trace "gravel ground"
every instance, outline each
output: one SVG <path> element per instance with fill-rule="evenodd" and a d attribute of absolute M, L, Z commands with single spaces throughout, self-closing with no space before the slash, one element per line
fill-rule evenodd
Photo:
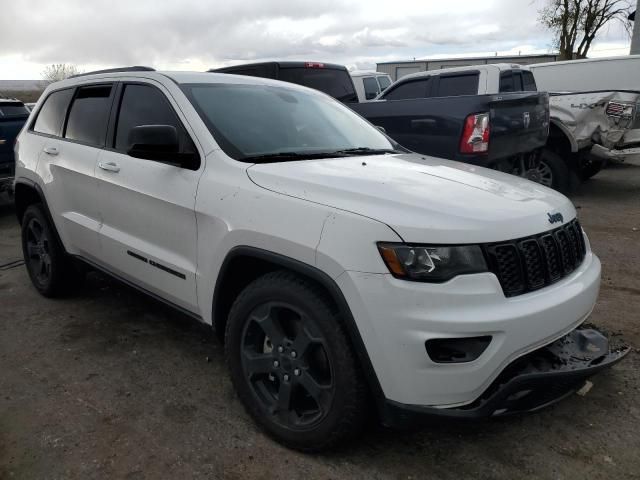
<path fill-rule="evenodd" d="M 0 270 L 0 479 L 185 478 L 387 479 L 534 478 L 575 479 L 640 478 L 640 194 L 640 167 L 625 165 L 608 168 L 583 186 L 573 198 L 594 249 L 603 261 L 603 285 L 591 322 L 623 337 L 635 350 L 611 371 L 593 378 L 594 387 L 584 396 L 574 395 L 558 405 L 537 414 L 476 423 L 439 423 L 413 433 L 391 431 L 373 426 L 360 441 L 337 452 L 319 455 L 304 455 L 284 449 L 261 434 L 239 405 L 227 375 L 221 348 L 207 328 L 103 276 L 92 273 L 81 291 L 72 298 L 53 301 L 40 297 L 31 286 L 23 266 Z M 20 258 L 19 233 L 11 204 L 0 205 L 0 265 Z"/>

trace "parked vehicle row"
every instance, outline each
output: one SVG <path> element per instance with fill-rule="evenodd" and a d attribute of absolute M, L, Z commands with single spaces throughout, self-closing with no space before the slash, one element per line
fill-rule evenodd
<path fill-rule="evenodd" d="M 15 199 L 26 267 L 34 287 L 46 297 L 65 294 L 79 277 L 78 262 L 102 270 L 211 326 L 225 342 L 226 361 L 238 396 L 254 420 L 282 444 L 307 451 L 329 448 L 360 433 L 371 409 L 384 425 L 405 426 L 429 417 L 479 418 L 536 410 L 580 388 L 588 377 L 624 358 L 629 349 L 612 345 L 603 333 L 580 326 L 589 316 L 598 295 L 601 267 L 568 199 L 556 191 L 512 175 L 408 151 L 342 103 L 311 89 L 263 78 L 213 73 L 157 72 L 144 66 L 83 74 L 48 86 L 17 141 Z M 463 142 L 471 155 L 484 148 L 509 151 L 522 142 L 538 148 L 548 123 L 547 94 L 532 92 L 448 98 L 460 103 L 459 128 L 473 132 Z M 304 65 L 296 73 L 279 64 L 275 74 L 307 80 L 309 71 L 340 75 L 341 70 Z M 397 104 L 435 105 L 444 98 L 371 102 L 372 107 Z M 447 75 L 428 81 L 432 92 L 445 87 Z M 490 115 L 470 114 L 471 102 L 477 102 Z"/>

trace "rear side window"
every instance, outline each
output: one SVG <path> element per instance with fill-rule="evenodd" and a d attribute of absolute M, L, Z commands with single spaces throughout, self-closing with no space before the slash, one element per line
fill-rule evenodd
<path fill-rule="evenodd" d="M 97 85 L 79 88 L 71 106 L 64 137 L 71 140 L 75 140 L 95 146 L 103 147 L 105 144 L 107 127 L 109 118 L 112 101 L 111 95 L 112 85 Z"/>
<path fill-rule="evenodd" d="M 130 130 L 136 126 L 149 125 L 167 125 L 174 126 L 178 133 L 181 153 L 197 153 L 195 147 L 169 102 L 161 91 L 149 85 L 127 84 L 124 89 L 117 122 L 114 144 L 116 150 L 126 152 L 131 148 L 128 139 Z"/>
<path fill-rule="evenodd" d="M 297 67 L 293 68 L 280 68 L 278 79 L 284 81 L 301 85 L 321 91 L 345 103 L 354 102 L 358 101 L 351 77 L 346 70 L 330 68 L 316 68 Z"/>
<path fill-rule="evenodd" d="M 368 100 L 375 98 L 379 92 L 379 85 L 374 77 L 363 77 L 363 83 L 365 94 L 365 98 Z"/>
<path fill-rule="evenodd" d="M 54 92 L 48 96 L 39 112 L 33 128 L 34 131 L 45 134 L 59 136 L 61 133 L 67 108 L 73 94 L 73 89 L 67 89 Z"/>
<path fill-rule="evenodd" d="M 537 87 L 536 85 L 534 76 L 532 72 L 528 71 L 524 71 L 522 72 L 523 80 L 523 89 L 526 91 L 537 91 Z"/>
<path fill-rule="evenodd" d="M 458 75 L 440 75 L 439 80 L 438 94 L 434 96 L 440 97 L 470 95 L 477 95 L 478 91 L 479 74 Z"/>
<path fill-rule="evenodd" d="M 430 77 L 422 78 L 423 79 L 409 81 L 399 85 L 385 95 L 384 98 L 388 100 L 398 100 L 422 98 L 427 97 L 428 89 L 430 81 Z"/>

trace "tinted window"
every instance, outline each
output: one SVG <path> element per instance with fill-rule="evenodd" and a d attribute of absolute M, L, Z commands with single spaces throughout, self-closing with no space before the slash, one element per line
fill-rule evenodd
<path fill-rule="evenodd" d="M 357 148 L 368 148 L 376 150 L 390 150 L 394 147 L 382 133 L 350 109 L 320 93 L 266 85 L 208 84 L 182 85 L 183 89 L 220 146 L 229 156 L 241 160 L 254 156 L 288 153 L 324 155 L 335 158 L 335 151 Z"/>
<path fill-rule="evenodd" d="M 518 91 L 514 82 L 514 76 L 512 71 L 506 71 L 500 74 L 500 81 L 499 90 L 501 93 Z"/>
<path fill-rule="evenodd" d="M 469 95 L 477 95 L 478 91 L 479 74 L 475 74 L 471 75 L 454 75 L 440 76 L 439 80 L 438 97 Z"/>
<path fill-rule="evenodd" d="M 68 89 L 55 92 L 48 96 L 40 110 L 33 128 L 34 131 L 51 135 L 60 135 L 62 128 L 67 108 L 73 94 L 73 89 Z"/>
<path fill-rule="evenodd" d="M 17 103 L 4 104 L 0 103 L 0 117 L 3 117 L 28 115 L 29 111 L 24 105 Z"/>
<path fill-rule="evenodd" d="M 112 85 L 99 85 L 79 88 L 71 106 L 65 132 L 65 138 L 82 142 L 97 146 L 104 146 L 106 137 L 107 126 L 110 113 Z"/>
<path fill-rule="evenodd" d="M 529 71 L 524 71 L 522 72 L 523 80 L 523 89 L 526 91 L 537 91 L 537 87 L 535 82 L 534 75 Z"/>
<path fill-rule="evenodd" d="M 248 67 L 236 68 L 234 67 L 226 69 L 221 69 L 220 72 L 227 73 L 237 75 L 241 75 L 257 77 L 270 78 L 275 78 L 275 65 L 261 65 Z"/>
<path fill-rule="evenodd" d="M 513 72 L 514 91 L 518 92 L 523 91 L 522 78 L 521 73 L 519 72 Z"/>
<path fill-rule="evenodd" d="M 385 95 L 384 98 L 388 100 L 401 100 L 408 99 L 425 98 L 427 95 L 427 91 L 430 79 L 429 77 L 421 79 L 409 81 L 399 85 Z"/>
<path fill-rule="evenodd" d="M 365 99 L 373 99 L 378 95 L 379 91 L 379 85 L 374 77 L 363 77 L 363 83 L 365 94 Z"/>
<path fill-rule="evenodd" d="M 384 91 L 391 83 L 391 81 L 389 77 L 385 76 L 378 76 L 377 79 L 379 83 L 381 91 Z"/>
<path fill-rule="evenodd" d="M 350 75 L 346 70 L 327 68 L 280 68 L 278 79 L 312 88 L 323 92 L 343 102 L 357 102 L 358 100 Z"/>
<path fill-rule="evenodd" d="M 128 139 L 129 133 L 133 127 L 144 125 L 167 125 L 174 126 L 178 133 L 181 153 L 195 153 L 196 149 L 169 102 L 161 91 L 154 87 L 146 85 L 129 84 L 125 86 L 117 122 L 115 141 L 115 149 L 126 153 L 130 147 Z"/>

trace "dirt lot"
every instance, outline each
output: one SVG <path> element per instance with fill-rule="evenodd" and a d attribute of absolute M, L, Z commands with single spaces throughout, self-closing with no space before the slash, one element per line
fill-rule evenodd
<path fill-rule="evenodd" d="M 259 433 L 236 399 L 224 366 L 221 347 L 207 329 L 173 311 L 103 276 L 90 275 L 83 290 L 72 298 L 55 301 L 43 299 L 32 289 L 23 266 L 0 270 L 0 479 L 119 478 L 259 478 L 314 479 L 365 478 L 369 479 L 552 478 L 561 479 L 640 478 L 640 167 L 618 166 L 602 172 L 573 196 L 582 222 L 604 266 L 602 291 L 592 322 L 622 336 L 635 348 L 628 358 L 611 371 L 593 379 L 594 387 L 585 397 L 575 395 L 555 407 L 534 415 L 470 424 L 438 424 L 419 432 L 394 432 L 374 427 L 356 444 L 335 453 L 309 456 L 286 450 Z M 20 258 L 19 233 L 11 205 L 0 206 L 0 265 Z"/>

